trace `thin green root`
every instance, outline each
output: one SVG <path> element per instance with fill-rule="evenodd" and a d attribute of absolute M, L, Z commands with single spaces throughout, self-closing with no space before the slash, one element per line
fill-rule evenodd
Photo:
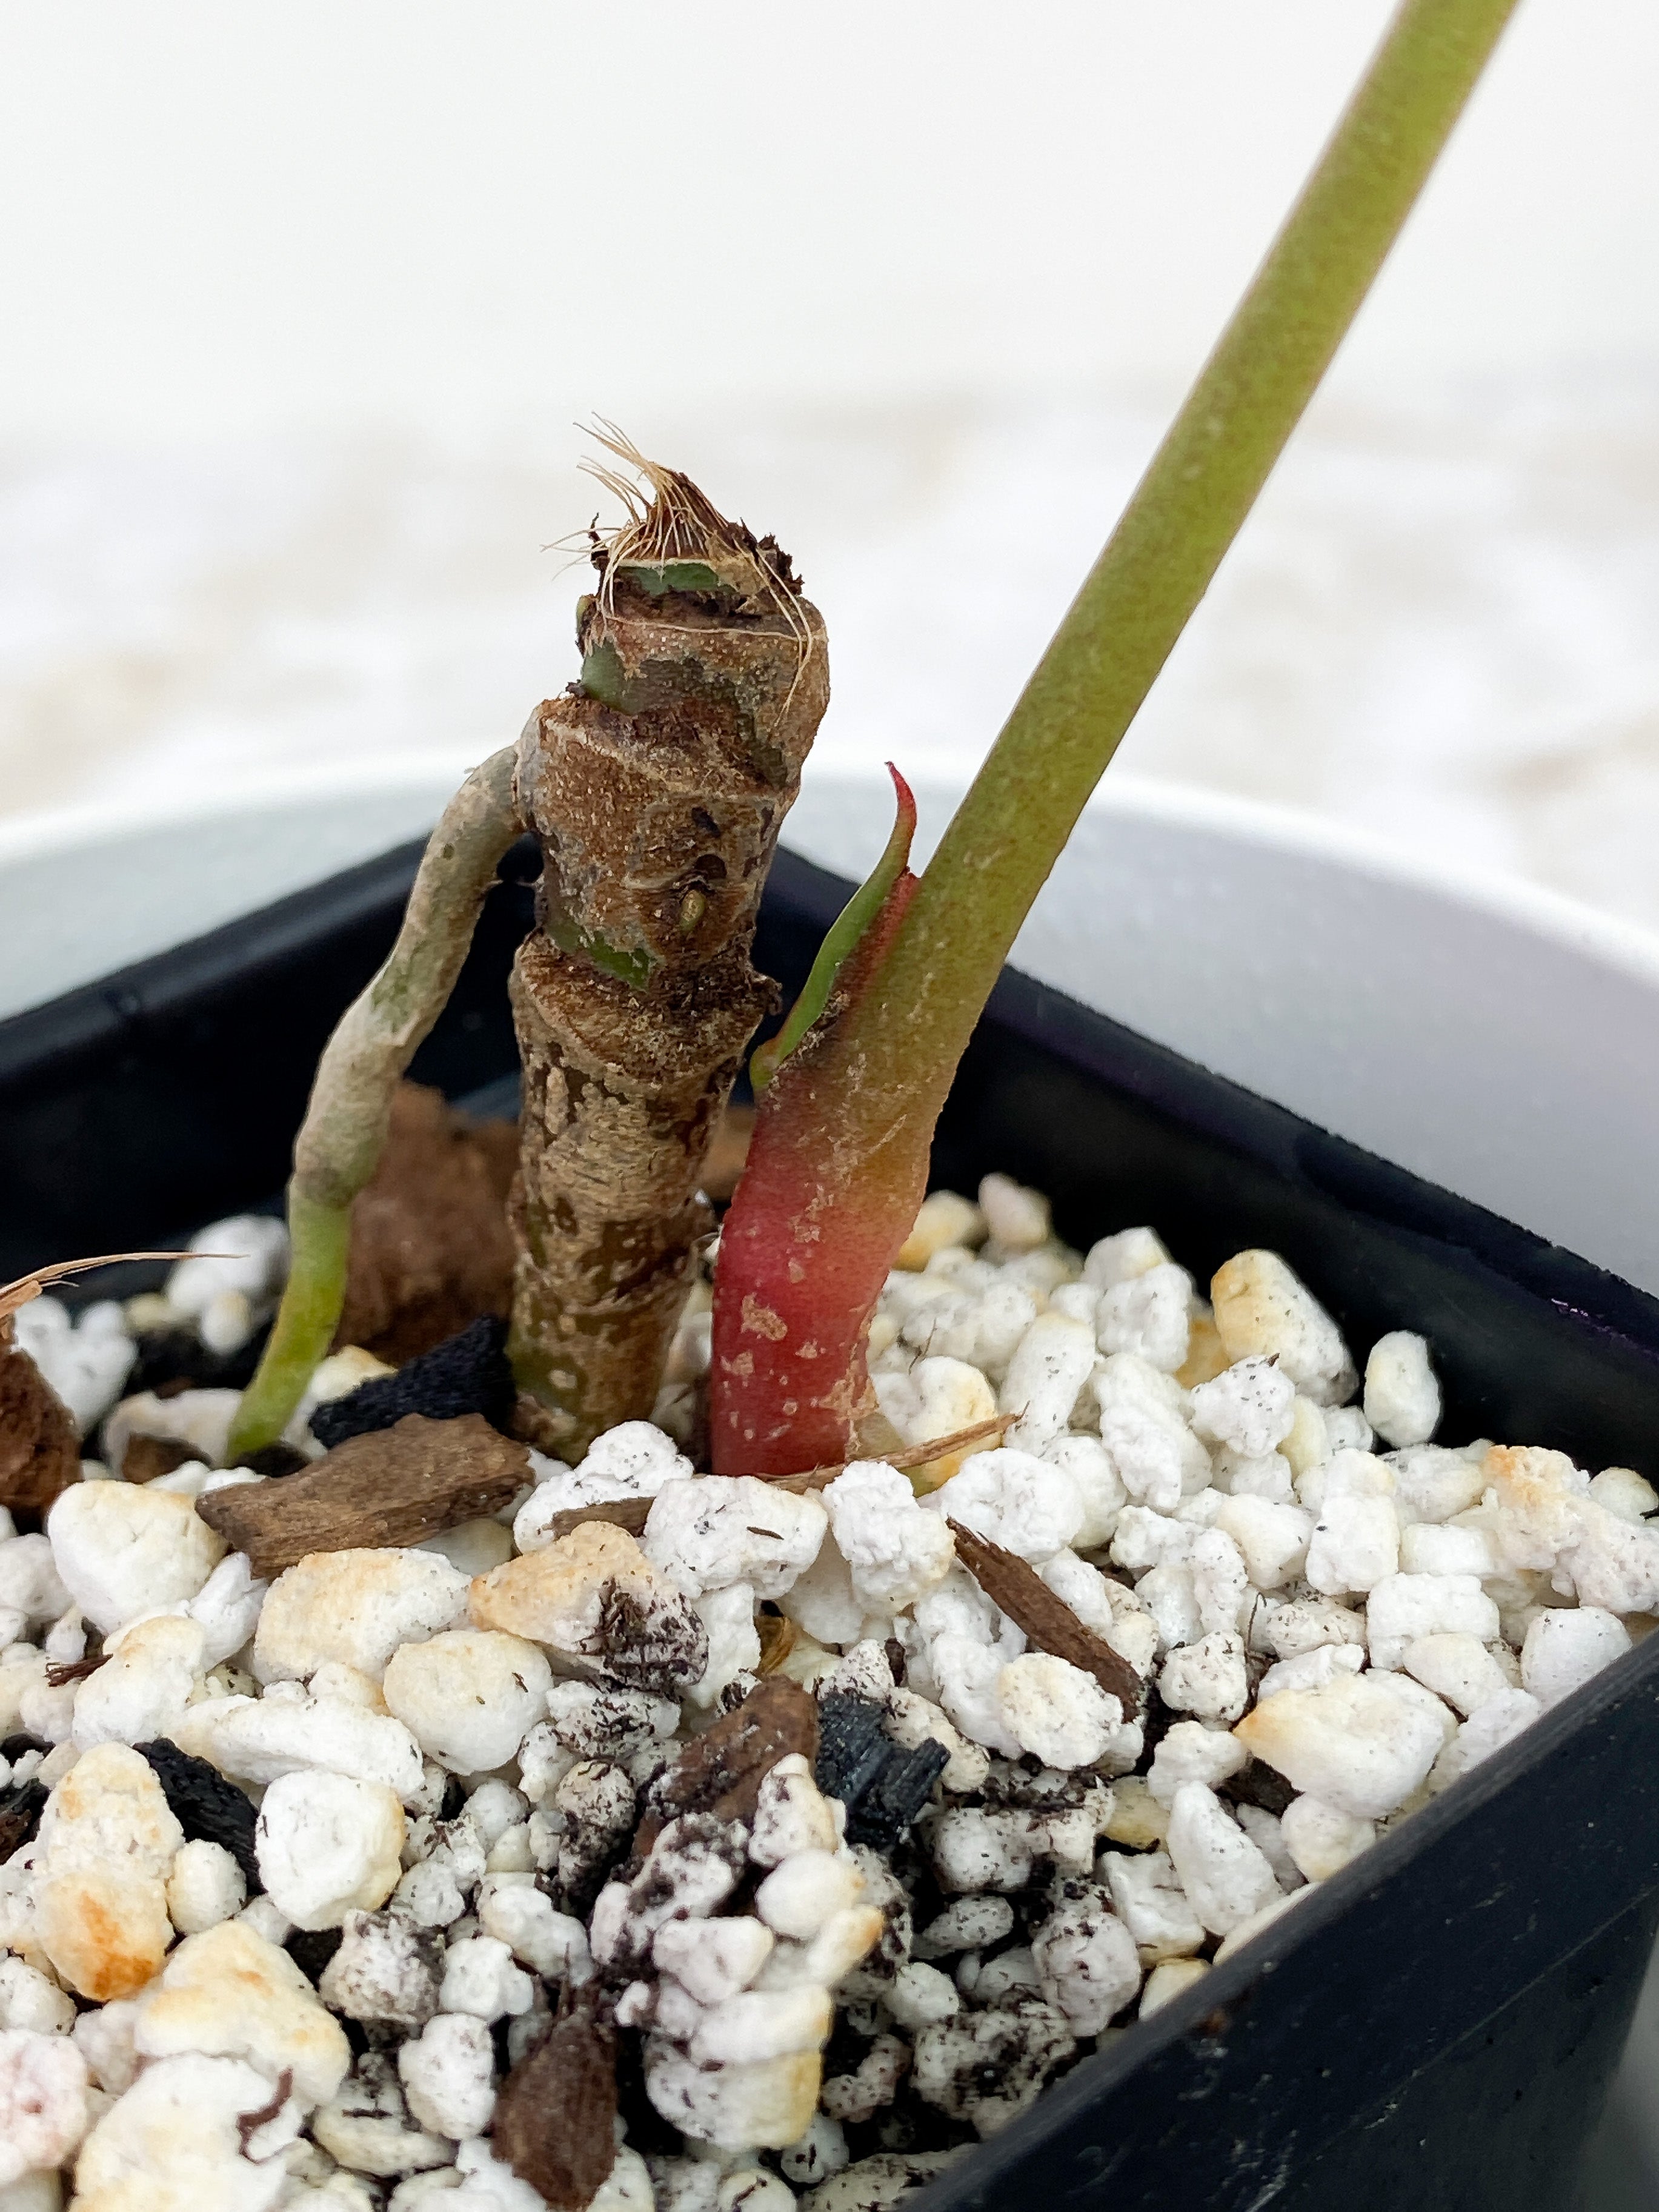
<path fill-rule="evenodd" d="M 344 1304 L 349 1242 L 350 1206 L 321 1206 L 289 1186 L 288 1212 L 292 1250 L 289 1279 L 276 1323 L 256 1376 L 242 1398 L 229 1433 L 226 1463 L 234 1466 L 278 1440 L 302 1396 L 313 1372 L 328 1352 Z"/>
<path fill-rule="evenodd" d="M 516 748 L 509 745 L 473 769 L 444 811 L 420 864 L 398 939 L 386 963 L 343 1016 L 323 1053 L 296 1144 L 288 1200 L 293 1254 L 290 1277 L 270 1339 L 231 1428 L 229 1463 L 276 1442 L 288 1425 L 316 1364 L 327 1352 L 344 1304 L 351 1203 L 376 1171 L 387 1133 L 397 1086 L 448 1000 L 501 860 L 523 828 L 515 798 Z"/>

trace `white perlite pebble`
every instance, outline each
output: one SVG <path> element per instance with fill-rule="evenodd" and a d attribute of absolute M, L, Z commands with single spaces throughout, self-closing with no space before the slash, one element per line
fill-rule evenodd
<path fill-rule="evenodd" d="M 1424 1444 L 1431 1440 L 1443 1412 L 1440 1389 L 1430 1364 L 1427 1344 L 1422 1337 L 1406 1330 L 1387 1334 L 1374 1345 L 1366 1364 L 1364 1399 L 1364 1418 L 1387 1443 L 1396 1448 Z"/>
<path fill-rule="evenodd" d="M 274 1297 L 283 1287 L 288 1273 L 289 1243 L 285 1224 L 272 1216 L 242 1214 L 211 1223 L 190 1237 L 189 1249 L 195 1256 L 181 1261 L 170 1271 L 164 1292 L 167 1303 L 179 1315 L 194 1318 L 204 1315 L 216 1298 L 228 1292 L 240 1295 L 258 1307 Z"/>
<path fill-rule="evenodd" d="M 1092 1373 L 1096 1364 L 1096 1337 L 1088 1325 L 1053 1310 L 1038 1316 L 1022 1337 L 1012 1358 L 999 1395 L 1000 1411 L 1016 1416 L 1005 1440 L 1011 1449 L 1036 1454 L 1065 1431 L 1079 1393 Z"/>
<path fill-rule="evenodd" d="M 1094 1678 L 1065 1660 L 1048 1654 L 1030 1652 L 1004 1667 L 995 1679 L 995 1696 L 1001 1719 L 1022 1752 L 1037 1757 L 1043 1765 L 1063 1771 L 1092 1765 L 1106 1755 L 1123 1721 L 1121 1701 L 1103 1692 Z"/>
<path fill-rule="evenodd" d="M 1239 1548 L 1250 1583 L 1261 1592 L 1277 1590 L 1304 1572 L 1313 1529 L 1313 1517 L 1298 1506 L 1251 1495 L 1234 1494 L 1223 1499 L 1216 1517 L 1215 1529 L 1229 1535 Z"/>
<path fill-rule="evenodd" d="M 1194 1427 L 1209 1442 L 1228 1447 L 1245 1458 L 1258 1458 L 1273 1451 L 1291 1431 L 1297 1392 L 1294 1382 L 1269 1358 L 1248 1356 L 1193 1390 L 1191 1399 Z"/>
<path fill-rule="evenodd" d="M 1300 1872 L 1312 1883 L 1328 1879 L 1374 1840 L 1376 1832 L 1372 1821 L 1358 1818 L 1315 1796 L 1305 1794 L 1292 1800 L 1279 1820 L 1279 1832 L 1284 1847 Z"/>
<path fill-rule="evenodd" d="M 1413 1640 L 1405 1646 L 1401 1664 L 1412 1677 L 1454 1707 L 1465 1718 L 1510 1684 L 1503 1667 L 1481 1639 L 1466 1632 L 1432 1633 Z"/>
<path fill-rule="evenodd" d="M 971 1743 L 955 1729 L 939 1706 L 908 1688 L 892 1690 L 887 1695 L 887 1734 L 901 1748 L 915 1749 L 929 1740 L 939 1744 L 950 1755 L 939 1778 L 945 1790 L 965 1795 L 982 1788 L 989 1771 L 988 1756 L 982 1747 Z"/>
<path fill-rule="evenodd" d="M 783 2178 L 795 2189 L 811 2188 L 846 2167 L 850 2158 L 843 2128 L 826 2113 L 819 2112 L 801 2139 L 781 2151 L 778 2161 Z"/>
<path fill-rule="evenodd" d="M 319 1994 L 331 2010 L 367 2024 L 416 2033 L 438 2008 L 440 1942 L 415 1929 L 401 1914 L 353 1911 L 344 1917 L 342 1941 L 318 1983 Z"/>
<path fill-rule="evenodd" d="M 318 1770 L 283 1775 L 269 1785 L 256 1826 L 256 1851 L 262 1881 L 272 1902 L 295 1926 L 313 1930 L 337 1927 L 353 1909 L 372 1910 L 382 1905 L 398 1881 L 405 1825 L 399 1801 L 389 1788 Z"/>
<path fill-rule="evenodd" d="M 104 1741 L 135 1744 L 173 1735 L 205 1668 L 206 1637 L 198 1623 L 178 1615 L 161 1614 L 130 1627 L 104 1665 L 78 1686 L 75 1693 L 72 1740 L 82 1751 Z"/>
<path fill-rule="evenodd" d="M 1132 1353 L 1164 1372 L 1172 1374 L 1184 1364 L 1188 1351 L 1193 1281 L 1184 1268 L 1164 1262 L 1100 1293 L 1095 1316 L 1097 1346 L 1103 1354 Z"/>
<path fill-rule="evenodd" d="M 1176 1792 L 1184 1782 L 1197 1781 L 1213 1790 L 1249 1764 L 1249 1753 L 1227 1729 L 1207 1728 L 1198 1720 L 1186 1720 L 1174 1723 L 1157 1744 L 1146 1784 L 1152 1799 L 1166 1808 L 1172 1806 Z"/>
<path fill-rule="evenodd" d="M 64 1492 L 51 1508 L 46 1526 L 57 1572 L 77 1607 L 99 1629 L 106 1632 L 140 1614 L 196 1597 L 228 1548 L 223 1539 L 198 1518 L 190 1499 L 137 1485 L 104 1481 L 82 1483 Z"/>
<path fill-rule="evenodd" d="M 115 1402 L 137 1356 L 137 1347 L 126 1332 L 120 1306 L 109 1300 L 90 1305 L 76 1322 L 60 1300 L 44 1295 L 23 1306 L 11 1316 L 14 1341 L 31 1358 L 73 1417 L 81 1435 L 86 1436 Z"/>
<path fill-rule="evenodd" d="M 748 2064 L 772 2057 L 818 2051 L 830 2036 L 835 2006 L 827 1989 L 802 1984 L 791 1990 L 741 1991 L 702 2012 L 688 2042 L 688 2055 L 695 2063 L 709 2065 Z M 661 1999 L 665 1991 L 659 1992 L 659 2022 L 662 2022 Z"/>
<path fill-rule="evenodd" d="M 1048 1200 L 1041 1194 L 1021 1185 L 1004 1174 L 994 1173 L 982 1179 L 978 1190 L 979 1206 L 992 1238 L 1008 1253 L 1030 1252 L 1043 1243 L 1049 1235 L 1050 1214 Z"/>
<path fill-rule="evenodd" d="M 709 1477 L 667 1482 L 655 1493 L 640 1544 L 647 1557 L 678 1589 L 693 1601 L 742 1583 L 760 1599 L 775 1600 L 787 1592 L 817 1556 L 829 1523 L 824 1504 L 814 1493 L 793 1494 L 756 1477 Z"/>
<path fill-rule="evenodd" d="M 979 1206 L 955 1192 L 942 1190 L 929 1194 L 923 1200 L 908 1237 L 900 1250 L 894 1265 L 901 1270 L 915 1271 L 925 1268 L 936 1253 L 951 1247 L 970 1247 L 983 1242 L 989 1228 Z"/>
<path fill-rule="evenodd" d="M 423 1641 L 406 1643 L 392 1654 L 386 1668 L 382 1687 L 387 1710 L 411 1732 L 424 1753 L 453 1771 L 473 1772 L 503 1766 L 517 1757 L 526 1735 L 543 1714 L 553 1673 L 541 1650 L 522 1638 L 495 1630 L 446 1630 Z"/>
<path fill-rule="evenodd" d="M 1249 1697 L 1243 1640 L 1236 1634 L 1217 1632 L 1170 1651 L 1158 1677 L 1159 1693 L 1164 1704 L 1175 1711 L 1218 1722 L 1231 1723 L 1241 1717 Z"/>
<path fill-rule="evenodd" d="M 913 1959 L 900 1967 L 887 1989 L 884 2002 L 898 2026 L 912 2033 L 927 2026 L 954 2017 L 962 2002 L 951 1978 L 932 1966 Z"/>
<path fill-rule="evenodd" d="M 72 1999 L 47 1976 L 16 1956 L 0 1956 L 0 2029 L 28 2030 L 38 2033 L 64 2034 L 72 2031 L 78 2015 Z"/>
<path fill-rule="evenodd" d="M 756 1813 L 750 1829 L 749 1857 L 762 1867 L 775 1867 L 797 1852 L 810 1850 L 833 1851 L 839 1839 L 831 1805 L 817 1790 L 809 1762 L 800 1754 L 791 1754 L 775 1763 L 759 1784 Z"/>
<path fill-rule="evenodd" d="M 243 1921 L 229 1921 L 188 1939 L 172 1954 L 160 1978 L 139 2002 L 133 2047 L 141 2057 L 164 2059 L 190 2051 L 247 2061 L 272 2081 L 286 2071 L 292 2076 L 292 2094 L 304 2110 L 331 2097 L 347 2072 L 351 2053 L 343 2031 L 321 2004 L 310 1982 L 283 1949 L 258 1935 Z"/>
<path fill-rule="evenodd" d="M 550 1898 L 530 1880 L 490 1876 L 480 1886 L 477 1919 L 483 1932 L 505 1942 L 517 1959 L 546 1980 L 580 1982 L 590 1977 L 592 1966 L 586 1932 L 580 1920 L 555 1908 Z M 755 1923 L 734 1922 L 717 1925 L 750 1926 Z"/>
<path fill-rule="evenodd" d="M 848 1565 L 854 1595 L 866 1613 L 896 1613 L 944 1579 L 954 1559 L 954 1539 L 936 1514 L 924 1510 L 904 1475 L 880 1462 L 852 1462 L 822 1493 L 836 1548 Z"/>
<path fill-rule="evenodd" d="M 1200 1948 L 1206 1936 L 1166 1849 L 1158 1848 L 1133 1856 L 1115 1851 L 1103 1854 L 1099 1863 L 1116 1911 L 1134 1941 L 1143 1964 L 1187 1955 Z"/>
<path fill-rule="evenodd" d="M 574 1470 L 532 1451 L 530 1457 L 536 1486 L 516 1515 L 513 1526 L 514 1540 L 520 1553 L 541 1548 L 554 1540 L 552 1524 L 558 1514 L 587 1505 L 635 1498 L 653 1498 L 668 1481 L 688 1480 L 695 1470 L 672 1438 L 651 1422 L 631 1420 L 600 1435 Z"/>
<path fill-rule="evenodd" d="M 337 1661 L 378 1683 L 398 1647 L 465 1623 L 470 1583 L 467 1577 L 434 1553 L 386 1547 L 311 1555 L 276 1578 L 261 1610 L 254 1648 L 254 1672 L 261 1682 L 308 1679 L 325 1661 Z"/>
<path fill-rule="evenodd" d="M 798 1853 L 768 1875 L 756 1893 L 755 1909 L 760 1918 L 777 1934 L 800 1942 L 811 1941 L 833 1916 L 858 1902 L 864 1883 L 856 1866 L 825 1850 L 811 1850 Z"/>
<path fill-rule="evenodd" d="M 44 1534 L 13 1534 L 7 1531 L 0 1541 L 0 1607 L 21 1614 L 24 1625 L 53 1620 L 68 1608 L 71 1599 L 54 1565 L 52 1541 Z"/>
<path fill-rule="evenodd" d="M 1368 1641 L 1373 1667 L 1390 1670 L 1401 1667 L 1407 1646 L 1420 1637 L 1454 1632 L 1473 1635 L 1485 1644 L 1500 1633 L 1499 1609 L 1473 1575 L 1414 1575 L 1396 1573 L 1382 1577 L 1370 1589 L 1367 1606 Z"/>
<path fill-rule="evenodd" d="M 1077 1486 L 1084 1507 L 1084 1519 L 1072 1541 L 1078 1550 L 1094 1550 L 1109 1542 L 1120 1512 L 1129 1497 L 1109 1451 L 1098 1437 L 1074 1433 L 1060 1437 L 1044 1449 L 1042 1458 L 1068 1473 Z"/>
<path fill-rule="evenodd" d="M 1271 1865 L 1261 1850 L 1242 1832 L 1209 1790 L 1196 1783 L 1182 1785 L 1171 1806 L 1167 1849 L 1194 1912 L 1212 1934 L 1226 1936 L 1280 1894 Z"/>
<path fill-rule="evenodd" d="M 1440 1526 L 1430 1523 L 1413 1523 L 1401 1528 L 1400 1567 L 1404 1574 L 1435 1576 L 1470 1575 L 1481 1581 L 1497 1575 L 1499 1568 L 1492 1539 L 1481 1528 L 1455 1525 Z"/>
<path fill-rule="evenodd" d="M 914 1936 L 912 1948 L 915 1957 L 927 1960 L 998 1943 L 1012 1932 L 1014 1923 L 1013 1909 L 1004 1896 L 985 1895 L 958 1898 Z"/>
<path fill-rule="evenodd" d="M 1273 1613 L 1265 1626 L 1267 1648 L 1279 1660 L 1289 1660 L 1328 1644 L 1351 1644 L 1364 1651 L 1365 1644 L 1365 1621 L 1362 1615 L 1340 1605 L 1320 1600 L 1289 1601 Z"/>
<path fill-rule="evenodd" d="M 1205 1978 L 1211 1969 L 1208 1961 L 1199 1959 L 1185 1959 L 1164 1961 L 1152 1970 L 1143 1990 L 1136 2018 L 1144 2020 Z"/>
<path fill-rule="evenodd" d="M 203 1932 L 238 1914 L 246 1900 L 246 1880 L 231 1854 L 218 1844 L 199 1838 L 187 1841 L 174 1856 L 166 1886 L 168 1916 L 177 1931 L 186 1936 Z"/>
<path fill-rule="evenodd" d="M 1310 1791 L 1357 1818 L 1377 1820 L 1396 1809 L 1425 1781 L 1445 1741 L 1445 1729 L 1431 1711 L 1415 1707 L 1388 1685 L 1397 1678 L 1345 1675 L 1316 1690 L 1288 1692 L 1260 1704 L 1234 1730 L 1249 1751 L 1283 1775 L 1300 1791 Z"/>
<path fill-rule="evenodd" d="M 653 1958 L 660 1972 L 673 1976 L 700 2005 L 716 2006 L 750 1986 L 774 1949 L 777 1939 L 771 1929 L 755 1918 L 740 1917 L 713 1920 L 673 1920 L 659 1929 L 653 1942 Z"/>
<path fill-rule="evenodd" d="M 1315 1589 L 1330 1596 L 1372 1592 L 1376 1585 L 1398 1572 L 1399 1526 L 1395 1507 L 1390 1498 L 1328 1493 L 1320 1507 L 1309 1543 L 1304 1572 L 1307 1582 Z"/>
<path fill-rule="evenodd" d="M 1184 1498 L 1199 1493 L 1211 1480 L 1212 1467 L 1206 1448 L 1184 1419 L 1180 1390 L 1172 1379 L 1130 1352 L 1120 1352 L 1105 1358 L 1095 1371 L 1092 1385 L 1097 1404 L 1099 1435 L 1127 1494 L 1135 1504 L 1164 1513 L 1172 1513 Z"/>
<path fill-rule="evenodd" d="M 1042 1996 L 1064 2015 L 1077 2036 L 1098 2036 L 1139 1991 L 1142 1969 L 1133 1936 L 1112 1910 L 1105 1893 L 1097 1889 L 1059 1905 L 1034 1936 L 1030 1948 Z"/>
<path fill-rule="evenodd" d="M 1507 1688 L 1484 1704 L 1459 1728 L 1454 1739 L 1443 1748 L 1429 1778 L 1429 1788 L 1437 1794 L 1522 1732 L 1540 1716 L 1544 1709 L 1539 1699 L 1522 1689 Z"/>
<path fill-rule="evenodd" d="M 645 2045 L 646 2089 L 655 2109 L 690 2138 L 730 2151 L 782 2147 L 800 2138 L 811 2118 L 820 2075 L 820 2062 L 816 2051 L 779 2054 L 748 2063 L 702 2067 L 660 2038 L 650 2037 Z"/>
<path fill-rule="evenodd" d="M 271 2119 L 251 2132 L 240 2124 L 246 2115 L 267 2109 L 274 2085 L 265 2075 L 240 2060 L 190 2053 L 160 2060 L 146 2069 L 94 2127 L 77 2160 L 76 2212 L 135 2212 L 135 2206 L 165 2208 L 165 2212 L 269 2212 L 287 2191 L 288 2170 L 279 2153 L 297 2136 L 301 2114 L 289 2099 Z"/>
<path fill-rule="evenodd" d="M 984 1539 L 1038 1565 L 1070 1546 L 1082 1522 L 1085 1509 L 1075 1482 L 1066 1471 L 1021 1450 L 1000 1449 L 972 1455 L 960 1472 L 923 1500 L 925 1509 L 963 1524 Z"/>
<path fill-rule="evenodd" d="M 1268 1668 L 1257 1686 L 1257 1703 L 1288 1691 L 1321 1688 L 1340 1674 L 1358 1674 L 1364 1668 L 1365 1655 L 1362 1647 L 1349 1644 L 1325 1645 Z"/>
<path fill-rule="evenodd" d="M 488 2024 L 506 2016 L 528 2012 L 536 1995 L 531 1978 L 514 1964 L 509 1945 L 495 1937 L 483 1935 L 451 1943 L 446 1955 L 439 2004 L 441 2012 L 468 2014 Z"/>
<path fill-rule="evenodd" d="M 70 2156 L 86 2129 L 88 2118 L 87 2066 L 80 2051 L 65 2035 L 9 2027 L 0 2030 L 0 2187 L 12 2185 L 33 2168 L 54 2168 Z"/>
<path fill-rule="evenodd" d="M 482 2135 L 493 2116 L 495 2099 L 494 2049 L 489 2027 L 469 2013 L 441 2013 L 427 2023 L 419 2038 L 402 2045 L 398 2055 L 398 2071 L 412 2118 L 435 2134 L 458 2139 Z"/>
<path fill-rule="evenodd" d="M 1101 1239 L 1090 1249 L 1084 1263 L 1084 1281 L 1102 1292 L 1170 1261 L 1171 1256 L 1154 1231 L 1148 1227 L 1133 1227 Z"/>
<path fill-rule="evenodd" d="M 1571 1694 L 1595 1674 L 1633 1647 L 1628 1630 L 1613 1613 L 1595 1607 L 1551 1607 L 1537 1614 L 1528 1628 L 1521 1655 L 1522 1686 L 1547 1708 Z"/>
<path fill-rule="evenodd" d="M 207 1698 L 191 1707 L 170 1733 L 182 1749 L 207 1759 L 234 1779 L 258 1785 L 316 1769 L 378 1784 L 402 1799 L 413 1799 L 423 1787 L 420 1750 L 408 1729 L 396 1720 L 334 1697 L 312 1698 L 294 1684 L 280 1684 L 262 1698 Z"/>
<path fill-rule="evenodd" d="M 343 2166 L 365 2174 L 389 2178 L 423 2168 L 430 2170 L 447 2167 L 453 2156 L 452 2146 L 443 2139 L 422 2132 L 412 2124 L 392 2061 L 381 2052 L 364 2054 L 339 2092 L 312 2117 L 311 2134 L 316 2143 Z"/>
<path fill-rule="evenodd" d="M 1620 1517 L 1638 1523 L 1659 1510 L 1659 1492 L 1634 1469 L 1613 1466 L 1603 1470 L 1590 1480 L 1588 1493 L 1592 1501 Z"/>
<path fill-rule="evenodd" d="M 1321 1407 L 1340 1407 L 1351 1398 L 1358 1379 L 1336 1323 L 1278 1254 L 1255 1249 L 1236 1255 L 1217 1273 L 1211 1285 L 1215 1325 L 1231 1364 L 1253 1355 L 1275 1359 L 1299 1392 Z"/>

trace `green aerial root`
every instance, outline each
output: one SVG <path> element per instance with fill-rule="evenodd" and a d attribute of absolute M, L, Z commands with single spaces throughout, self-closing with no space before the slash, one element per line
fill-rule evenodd
<path fill-rule="evenodd" d="M 231 1464 L 277 1440 L 300 1402 L 313 1371 L 328 1352 L 343 1309 L 349 1244 L 350 1207 L 317 1204 L 290 1185 L 288 1213 L 292 1253 L 289 1277 L 276 1322 L 256 1374 L 239 1407 L 228 1443 L 226 1462 Z"/>
<path fill-rule="evenodd" d="M 328 1351 L 345 1301 L 351 1203 L 375 1172 L 386 1140 L 396 1087 L 447 1000 L 470 947 L 478 915 L 505 853 L 522 831 L 515 791 L 516 747 L 510 745 L 472 770 L 441 817 L 421 862 L 398 937 L 384 965 L 342 1018 L 322 1055 L 296 1145 L 288 1206 L 291 1251 L 289 1278 L 270 1338 L 231 1427 L 226 1462 L 232 1465 L 277 1441 L 298 1407 L 313 1369 Z"/>

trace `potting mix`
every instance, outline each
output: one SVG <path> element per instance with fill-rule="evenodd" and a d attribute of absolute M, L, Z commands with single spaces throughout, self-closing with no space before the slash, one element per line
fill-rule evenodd
<path fill-rule="evenodd" d="M 161 1292 L 81 1311 L 41 1296 L 15 1315 L 0 1420 L 59 1487 L 33 1529 L 0 1544 L 0 2204 L 54 2207 L 63 2168 L 84 2212 L 313 2206 L 682 2212 L 874 2212 L 1005 2126 L 1079 2058 L 1164 2004 L 1626 1650 L 1659 1612 L 1659 1496 L 1638 1473 L 1484 1439 L 1442 1440 L 1431 1346 L 1404 1330 L 1356 1346 L 1272 1251 L 1241 1251 L 1201 1288 L 1144 1226 L 1067 1249 L 1041 1195 L 992 1175 L 976 1196 L 930 1195 L 877 1309 L 869 1363 L 893 1451 L 781 1480 L 704 1474 L 710 1296 L 695 1286 L 653 1419 L 613 1427 L 569 1466 L 516 1442 L 501 1323 L 486 1316 L 402 1361 L 350 1345 L 322 1364 L 283 1443 L 253 1468 L 219 1466 L 238 1394 L 228 1374 L 282 1289 L 286 1236 L 263 1216 L 214 1223 Z M 364 1297 L 356 1329 L 396 1354 L 397 1322 Z"/>

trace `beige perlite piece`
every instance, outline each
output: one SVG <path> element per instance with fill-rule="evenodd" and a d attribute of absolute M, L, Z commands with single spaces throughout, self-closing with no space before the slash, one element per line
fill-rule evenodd
<path fill-rule="evenodd" d="M 0 1524 L 0 2189 L 51 2207 L 59 2168 L 94 2209 L 598 2212 L 855 2212 L 895 2202 L 1014 2118 L 1103 2033 L 1152 2013 L 1624 1652 L 1659 1613 L 1659 1497 L 1639 1474 L 1481 1439 L 1443 1445 L 1431 1347 L 1407 1329 L 1355 1347 L 1279 1255 L 1241 1252 L 1202 1293 L 1149 1228 L 1066 1249 L 1038 1195 L 994 1176 L 977 1197 L 930 1197 L 875 1316 L 872 1380 L 913 1473 L 862 1461 L 804 1490 L 699 1474 L 678 1438 L 642 1419 L 612 1426 L 571 1464 L 506 1445 L 475 1418 L 380 1431 L 339 1450 L 349 1489 L 192 1462 L 137 1484 L 90 1458 L 38 1533 Z M 111 1412 L 133 1351 L 119 1308 L 81 1322 L 42 1299 L 19 1339 L 94 1450 L 159 1418 L 136 1401 Z M 642 2155 L 611 2116 L 616 2052 L 683 2148 Z M 704 1316 L 677 1333 L 671 1419 L 708 1359 Z M 177 1437 L 224 1434 L 211 1392 L 164 1401 Z M 332 1541 L 261 1580 L 302 1504 Z M 375 1483 L 399 1532 L 466 1516 L 414 1543 L 371 1540 Z M 308 1405 L 373 1369 L 346 1353 L 319 1371 Z M 852 2154 L 868 2126 L 917 2148 Z"/>

